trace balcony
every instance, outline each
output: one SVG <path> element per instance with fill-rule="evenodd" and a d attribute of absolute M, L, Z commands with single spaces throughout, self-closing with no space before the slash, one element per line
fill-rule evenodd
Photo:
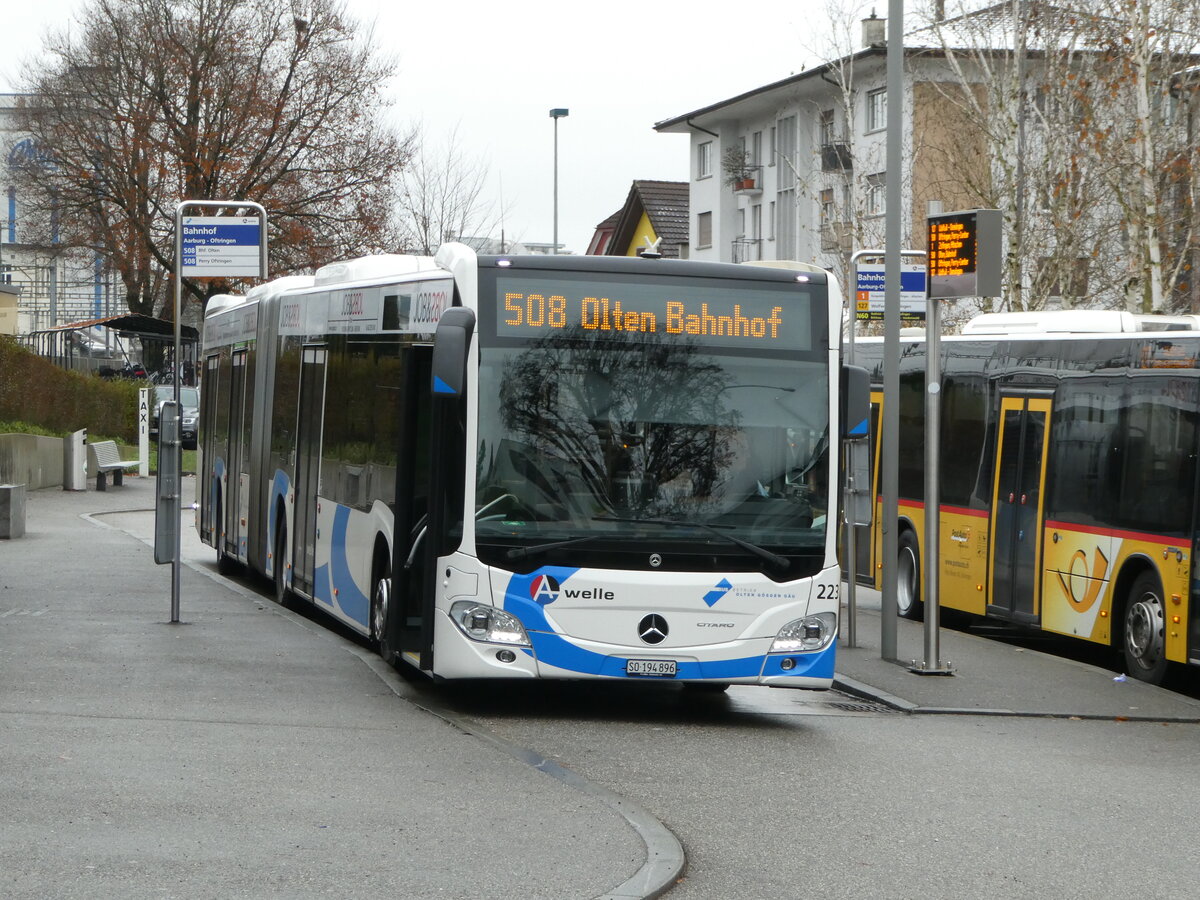
<path fill-rule="evenodd" d="M 753 239 L 739 238 L 732 241 L 731 254 L 731 262 L 738 263 L 761 260 L 762 239 Z"/>
<path fill-rule="evenodd" d="M 822 172 L 850 172 L 853 167 L 850 143 L 845 142 L 832 142 L 820 146 Z"/>
<path fill-rule="evenodd" d="M 851 223 L 843 222 L 831 222 L 823 224 L 820 228 L 820 241 L 822 251 L 828 251 L 846 253 L 852 252 L 853 246 L 853 227 Z"/>
<path fill-rule="evenodd" d="M 763 191 L 762 184 L 762 167 L 758 165 L 747 166 L 740 172 L 729 176 L 729 182 L 735 195 L 751 197 L 761 195 Z"/>

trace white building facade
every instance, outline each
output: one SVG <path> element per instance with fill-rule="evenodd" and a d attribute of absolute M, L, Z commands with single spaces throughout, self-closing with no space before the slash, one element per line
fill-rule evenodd
<path fill-rule="evenodd" d="M 88 250 L 68 249 L 57 244 L 52 231 L 49 240 L 34 237 L 15 172 L 23 166 L 50 164 L 33 140 L 18 129 L 17 111 L 30 98 L 19 94 L 0 94 L 0 258 L 0 283 L 18 292 L 17 334 L 23 334 L 53 328 L 59 325 L 125 312 L 122 296 L 113 289 L 112 281 L 99 255 Z"/>

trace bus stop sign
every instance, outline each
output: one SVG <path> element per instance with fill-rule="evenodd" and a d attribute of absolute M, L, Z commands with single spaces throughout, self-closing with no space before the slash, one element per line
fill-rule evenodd
<path fill-rule="evenodd" d="M 183 216 L 182 221 L 180 270 L 183 277 L 261 277 L 265 275 L 262 263 L 262 236 L 264 220 L 256 216 Z"/>

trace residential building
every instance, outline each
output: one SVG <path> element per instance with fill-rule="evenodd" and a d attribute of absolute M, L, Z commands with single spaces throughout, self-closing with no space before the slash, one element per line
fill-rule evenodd
<path fill-rule="evenodd" d="M 666 258 L 686 257 L 688 253 L 689 203 L 689 183 L 649 180 L 634 180 L 623 207 L 598 225 L 587 252 L 592 255 L 638 256 L 650 253 Z"/>
<path fill-rule="evenodd" d="M 1091 37 L 1077 30 L 1079 50 L 1072 55 L 1061 51 L 1064 28 L 1082 28 L 1076 16 L 1033 0 L 1016 29 L 1013 4 L 1003 3 L 911 32 L 905 39 L 899 172 L 887 172 L 887 57 L 885 21 L 873 15 L 862 22 L 862 44 L 857 51 L 787 78 L 656 123 L 658 132 L 690 134 L 689 257 L 714 261 L 793 260 L 815 263 L 834 271 L 845 285 L 852 252 L 883 247 L 889 180 L 900 179 L 902 248 L 923 251 L 931 201 L 945 210 L 999 207 L 1005 219 L 1005 297 L 981 299 L 979 308 L 1035 308 L 1078 305 L 1136 306 L 1148 281 L 1143 260 L 1130 246 L 1148 231 L 1111 198 L 1129 193 L 1113 183 L 1112 167 L 1078 165 L 1082 153 L 1104 158 L 1104 150 L 1088 143 L 1087 121 L 1106 113 L 1098 91 L 1086 116 L 1077 107 L 1079 90 L 1071 74 L 1087 70 L 1094 85 L 1110 84 Z M 1170 112 L 1167 94 L 1173 67 L 1183 72 L 1191 57 L 1160 55 L 1151 85 L 1158 173 L 1182 172 L 1180 149 L 1189 146 L 1193 113 Z M 1163 248 L 1185 247 L 1199 232 L 1189 205 L 1161 228 Z M 1184 279 L 1165 288 L 1178 309 L 1194 288 Z M 1175 194 L 1190 198 L 1197 179 L 1191 169 Z"/>

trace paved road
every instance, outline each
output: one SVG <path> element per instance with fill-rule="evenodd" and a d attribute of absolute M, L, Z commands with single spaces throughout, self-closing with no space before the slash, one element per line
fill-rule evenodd
<path fill-rule="evenodd" d="M 626 803 L 530 753 L 429 711 L 430 704 L 376 657 L 318 624 L 276 607 L 250 590 L 186 566 L 182 572 L 182 625 L 169 625 L 170 567 L 153 565 L 151 547 L 120 530 L 123 525 L 146 537 L 152 520 L 146 513 L 107 514 L 124 506 L 147 508 L 153 493 L 145 479 L 129 479 L 125 490 L 82 494 L 43 490 L 29 496 L 26 537 L 0 543 L 0 861 L 0 895 L 6 898 L 329 897 L 547 898 L 642 895 L 666 874 L 656 865 L 674 841 L 636 802 Z M 198 567 L 216 569 L 211 556 Z"/>

